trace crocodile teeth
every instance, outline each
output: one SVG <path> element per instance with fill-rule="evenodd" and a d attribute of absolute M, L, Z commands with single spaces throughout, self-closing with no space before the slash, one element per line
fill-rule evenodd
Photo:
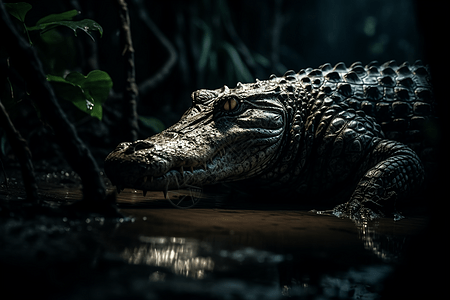
<path fill-rule="evenodd" d="M 164 191 L 163 189 L 164 197 L 166 199 L 167 199 L 168 187 L 168 183 L 167 181 Z"/>
<path fill-rule="evenodd" d="M 118 185 L 116 187 L 118 195 L 119 193 L 120 195 L 120 193 L 124 188 L 122 186 Z"/>
<path fill-rule="evenodd" d="M 180 168 L 180 173 L 182 178 L 184 178 L 184 169 L 182 165 Z"/>
<path fill-rule="evenodd" d="M 153 182 L 153 176 L 145 176 L 143 179 L 143 183 L 149 182 L 147 181 Z"/>
<path fill-rule="evenodd" d="M 178 180 L 176 176 L 175 175 L 174 179 L 176 182 L 177 187 L 179 187 L 180 186 Z"/>

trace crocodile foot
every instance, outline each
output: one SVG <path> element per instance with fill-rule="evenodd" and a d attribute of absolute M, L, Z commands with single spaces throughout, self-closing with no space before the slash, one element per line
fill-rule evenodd
<path fill-rule="evenodd" d="M 377 209 L 372 209 L 367 207 L 358 200 L 353 200 L 346 203 L 338 205 L 332 210 L 331 214 L 337 217 L 342 218 L 348 218 L 354 221 L 369 221 L 381 218 L 385 216 L 381 210 Z"/>
<path fill-rule="evenodd" d="M 394 221 L 400 220 L 404 218 L 395 208 L 395 203 L 390 203 L 393 205 L 381 205 L 378 200 L 377 202 L 371 200 L 361 201 L 354 199 L 346 203 L 338 205 L 331 210 L 331 214 L 337 217 L 342 218 L 348 218 L 354 221 L 370 221 L 384 217 L 393 216 Z M 392 199 L 392 195 L 387 198 Z"/>

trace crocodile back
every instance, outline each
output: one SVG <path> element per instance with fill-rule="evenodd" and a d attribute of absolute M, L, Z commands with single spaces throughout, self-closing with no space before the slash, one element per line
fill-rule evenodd
<path fill-rule="evenodd" d="M 356 111 L 361 111 L 373 117 L 381 127 L 386 138 L 407 144 L 422 157 L 430 155 L 430 146 L 427 142 L 427 135 L 433 127 L 435 116 L 435 110 L 428 67 L 424 65 L 420 60 L 411 65 L 406 62 L 399 65 L 393 60 L 380 65 L 375 61 L 363 66 L 360 62 L 356 62 L 347 68 L 344 63 L 339 63 L 334 66 L 325 64 L 316 69 L 309 68 L 301 70 L 295 75 L 305 90 L 309 91 L 314 99 L 322 99 L 331 95 L 338 96 L 352 108 Z"/>

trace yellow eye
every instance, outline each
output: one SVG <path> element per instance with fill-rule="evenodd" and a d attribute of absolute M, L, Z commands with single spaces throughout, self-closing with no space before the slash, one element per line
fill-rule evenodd
<path fill-rule="evenodd" d="M 230 99 L 225 102 L 224 107 L 223 105 L 224 110 L 229 111 L 235 109 L 237 105 L 237 101 L 234 99 Z"/>

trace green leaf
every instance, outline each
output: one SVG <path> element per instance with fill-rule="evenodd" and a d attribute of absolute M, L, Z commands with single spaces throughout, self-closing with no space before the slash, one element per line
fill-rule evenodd
<path fill-rule="evenodd" d="M 64 77 L 54 75 L 48 74 L 46 78 L 48 80 L 46 81 L 53 82 L 66 82 L 66 79 L 62 78 Z"/>
<path fill-rule="evenodd" d="M 33 6 L 29 4 L 24 2 L 21 2 L 17 3 L 4 3 L 5 7 L 8 12 L 9 13 L 23 23 L 24 23 L 26 14 L 32 7 Z"/>
<path fill-rule="evenodd" d="M 103 104 L 107 100 L 110 91 L 113 85 L 112 79 L 110 77 L 106 72 L 98 70 L 94 70 L 87 75 L 85 80 L 82 85 L 83 90 L 87 93 L 94 99 L 96 103 Z"/>
<path fill-rule="evenodd" d="M 54 22 L 65 21 L 72 20 L 73 18 L 74 17 L 78 15 L 80 13 L 76 10 L 71 10 L 66 12 L 55 14 L 51 14 L 42 18 L 41 19 L 37 21 L 36 25 L 37 25 Z"/>
<path fill-rule="evenodd" d="M 96 22 L 92 20 L 88 19 L 78 21 L 59 21 L 37 24 L 36 26 L 28 27 L 26 28 L 30 31 L 37 30 L 41 30 L 43 33 L 49 30 L 53 29 L 58 26 L 64 26 L 69 28 L 73 30 L 75 36 L 77 36 L 77 29 L 84 31 L 93 41 L 94 39 L 90 32 L 95 30 L 99 31 L 101 37 L 103 33 L 103 28 Z"/>
<path fill-rule="evenodd" d="M 77 85 L 81 86 L 86 79 L 86 78 L 87 77 L 82 74 L 77 72 L 73 72 L 69 74 L 65 77 L 65 80 Z"/>
<path fill-rule="evenodd" d="M 91 113 L 90 113 L 92 117 L 94 117 L 100 120 L 101 122 L 102 118 L 102 106 L 100 105 L 93 105 L 91 109 Z"/>
<path fill-rule="evenodd" d="M 78 108 L 82 111 L 90 115 L 91 115 L 91 112 L 93 104 L 87 99 L 82 90 L 79 86 L 72 84 L 68 82 L 58 81 L 51 81 L 52 86 L 58 98 L 71 102 Z"/>
<path fill-rule="evenodd" d="M 58 97 L 71 102 L 81 110 L 100 120 L 102 119 L 102 104 L 107 100 L 110 91 L 113 85 L 111 78 L 105 71 L 95 70 L 90 72 L 87 76 L 77 72 L 73 72 L 69 74 L 64 78 L 59 76 L 47 75 L 47 80 L 52 83 L 53 86 Z"/>
<path fill-rule="evenodd" d="M 65 37 L 62 36 L 59 32 L 55 30 L 50 30 L 52 31 L 48 31 L 40 35 L 42 41 L 46 44 L 51 45 L 51 47 L 56 47 L 54 48 L 57 52 L 61 51 L 61 49 L 57 49 L 59 45 L 57 44 L 63 44 L 65 41 Z M 51 53 L 47 53 L 45 54 L 49 54 Z"/>
<path fill-rule="evenodd" d="M 63 77 L 51 75 L 47 75 L 47 79 L 51 84 L 58 98 L 71 102 L 78 108 L 87 114 L 91 114 L 91 102 L 87 99 L 82 90 L 80 86 L 65 80 Z"/>

